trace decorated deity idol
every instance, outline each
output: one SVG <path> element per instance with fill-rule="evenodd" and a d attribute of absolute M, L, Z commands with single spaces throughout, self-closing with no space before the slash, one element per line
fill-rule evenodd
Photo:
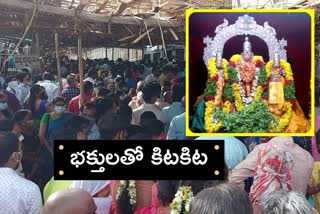
<path fill-rule="evenodd" d="M 208 78 L 204 95 L 199 97 L 196 107 L 196 112 L 193 117 L 193 121 L 191 129 L 194 132 L 221 133 L 303 133 L 309 131 L 310 125 L 303 112 L 295 96 L 295 88 L 292 70 L 290 64 L 279 54 L 283 55 L 284 51 L 281 47 L 283 40 L 279 41 L 274 39 L 277 48 L 271 54 L 269 62 L 265 63 L 261 56 L 255 56 L 248 36 L 246 36 L 243 45 L 243 52 L 239 55 L 233 55 L 228 61 L 222 57 L 222 53 L 218 51 L 211 55 L 212 49 L 207 49 L 204 58 L 207 65 L 208 73 Z M 265 25 L 265 32 L 275 35 L 275 30 L 268 25 Z M 217 29 L 224 31 L 223 35 L 227 34 L 227 25 L 223 26 L 218 26 Z M 246 16 L 238 22 L 248 21 L 255 25 L 257 24 Z M 217 39 L 213 40 L 205 37 L 205 43 L 215 41 L 219 41 L 219 34 Z M 239 29 L 245 31 L 242 24 Z"/>

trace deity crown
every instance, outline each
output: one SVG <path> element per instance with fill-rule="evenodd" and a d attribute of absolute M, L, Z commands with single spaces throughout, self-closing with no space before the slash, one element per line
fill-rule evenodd
<path fill-rule="evenodd" d="M 243 46 L 244 50 L 248 49 L 251 50 L 251 44 L 248 37 L 245 37 L 245 43 L 244 41 Z"/>

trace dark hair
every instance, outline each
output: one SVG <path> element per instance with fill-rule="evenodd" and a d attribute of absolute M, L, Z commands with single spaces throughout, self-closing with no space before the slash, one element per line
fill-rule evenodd
<path fill-rule="evenodd" d="M 147 121 L 143 122 L 143 126 L 142 126 L 146 131 L 148 133 L 152 136 L 154 137 L 158 137 L 159 136 L 164 132 L 165 128 L 163 122 L 162 122 L 159 120 L 145 120 Z"/>
<path fill-rule="evenodd" d="M 127 130 L 128 127 L 130 127 L 130 122 L 126 121 L 120 119 L 119 116 L 113 115 L 109 116 L 108 114 L 108 117 L 103 117 L 99 120 L 98 125 L 101 136 L 101 139 L 107 140 L 111 140 L 112 139 L 116 136 L 118 132 L 122 131 Z"/>
<path fill-rule="evenodd" d="M 77 115 L 71 115 L 64 123 L 64 128 L 60 130 L 55 134 L 54 139 L 57 140 L 76 140 L 77 133 L 80 131 L 82 131 L 85 129 L 87 130 L 90 123 L 90 121 L 84 118 Z"/>
<path fill-rule="evenodd" d="M 4 166 L 9 160 L 11 156 L 14 152 L 18 152 L 19 145 L 19 141 L 17 137 L 14 133 L 8 132 L 0 132 L 0 166 Z"/>
<path fill-rule="evenodd" d="M 119 104 L 119 106 L 128 106 L 130 102 L 132 99 L 130 96 L 127 95 L 125 96 L 120 97 Z"/>
<path fill-rule="evenodd" d="M 191 203 L 190 210 L 190 214 L 198 214 L 211 213 L 222 214 L 226 213 L 230 214 L 234 213 L 241 214 L 252 214 L 253 212 L 251 204 L 248 196 L 246 192 L 240 188 L 234 185 L 228 184 L 221 184 L 211 188 L 205 189 L 196 195 L 193 199 Z"/>
<path fill-rule="evenodd" d="M 119 196 L 118 201 L 117 199 L 117 203 L 118 213 L 121 214 L 133 214 L 133 208 L 130 203 L 130 199 L 129 192 L 127 188 L 127 187 L 123 189 L 123 190 Z"/>
<path fill-rule="evenodd" d="M 61 101 L 62 103 L 63 101 L 65 105 L 66 103 L 66 102 L 64 98 L 60 96 L 58 96 L 54 98 L 52 102 L 53 105 L 57 104 L 56 103 Z"/>
<path fill-rule="evenodd" d="M 28 114 L 32 114 L 32 112 L 26 109 L 22 109 L 18 111 L 14 114 L 14 116 L 13 120 L 14 124 L 17 123 L 21 122 L 25 119 Z"/>
<path fill-rule="evenodd" d="M 169 206 L 170 202 L 171 203 L 174 198 L 179 186 L 179 180 L 159 180 L 158 182 L 157 180 L 158 197 L 164 206 Z"/>
<path fill-rule="evenodd" d="M 145 121 L 150 120 L 156 120 L 157 118 L 156 116 L 153 112 L 149 111 L 145 111 L 147 112 L 143 112 L 140 117 L 140 124 L 143 126 L 145 126 Z"/>
<path fill-rule="evenodd" d="M 125 105 L 121 105 L 118 112 L 119 118 L 121 120 L 128 121 L 130 124 L 132 117 L 132 109 L 130 107 Z"/>
<path fill-rule="evenodd" d="M 104 98 L 98 98 L 96 101 L 96 106 L 97 118 L 100 118 L 102 116 L 113 107 L 114 104 L 114 100 L 112 98 L 108 97 Z"/>
<path fill-rule="evenodd" d="M 91 68 L 88 73 L 88 77 L 89 77 L 93 79 L 95 79 L 97 74 L 97 72 L 95 68 Z"/>
<path fill-rule="evenodd" d="M 23 82 L 23 79 L 28 76 L 28 73 L 24 72 L 19 73 L 17 75 L 17 79 L 21 82 Z"/>
<path fill-rule="evenodd" d="M 175 102 L 181 102 L 182 98 L 185 94 L 185 88 L 183 84 L 179 84 L 175 85 L 172 89 L 172 101 Z"/>
<path fill-rule="evenodd" d="M 35 104 L 37 99 L 37 95 L 44 89 L 39 85 L 36 84 L 32 86 L 30 90 L 29 94 L 27 98 L 26 103 L 28 107 L 31 111 L 33 114 L 35 111 Z"/>
<path fill-rule="evenodd" d="M 80 110 L 81 112 L 85 109 L 83 108 L 91 109 L 95 109 L 96 111 L 96 103 L 94 102 L 86 102 L 81 106 Z"/>
<path fill-rule="evenodd" d="M 75 75 L 69 74 L 67 77 L 67 81 L 68 85 L 72 84 L 73 82 L 77 81 L 77 77 Z"/>
<path fill-rule="evenodd" d="M 13 123 L 12 120 L 6 119 L 0 119 L 0 131 L 11 131 L 13 127 Z"/>
<path fill-rule="evenodd" d="M 92 82 L 88 81 L 85 81 L 84 84 L 84 93 L 87 93 L 93 90 L 94 88 L 94 84 L 93 86 Z"/>
<path fill-rule="evenodd" d="M 98 87 L 96 90 L 96 96 L 99 97 L 105 97 L 112 92 L 107 88 L 105 87 Z"/>
<path fill-rule="evenodd" d="M 161 92 L 161 85 L 156 82 L 150 82 L 145 84 L 142 90 L 143 96 L 143 98 L 146 103 L 150 103 L 151 102 L 153 98 L 158 98 L 160 96 Z"/>
<path fill-rule="evenodd" d="M 48 72 L 46 72 L 42 75 L 42 79 L 44 80 L 48 80 L 52 81 L 53 79 L 52 74 Z"/>

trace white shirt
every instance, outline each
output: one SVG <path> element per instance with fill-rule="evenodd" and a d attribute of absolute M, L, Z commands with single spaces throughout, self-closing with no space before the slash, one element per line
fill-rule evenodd
<path fill-rule="evenodd" d="M 142 104 L 141 106 L 134 110 L 133 111 L 132 124 L 135 125 L 140 125 L 140 118 L 143 113 L 147 111 L 153 112 L 156 116 L 158 120 L 163 121 L 161 122 L 165 123 L 165 121 L 163 113 L 159 107 L 154 104 Z"/>
<path fill-rule="evenodd" d="M 39 188 L 36 184 L 19 176 L 13 169 L 1 167 L 0 170 L 0 214 L 40 214 L 42 206 L 42 200 Z"/>
<path fill-rule="evenodd" d="M 152 82 L 154 81 L 159 82 L 159 78 L 154 76 L 152 73 L 148 75 L 145 79 L 145 83 Z"/>
<path fill-rule="evenodd" d="M 30 89 L 30 88 L 29 86 L 22 83 L 20 83 L 18 87 L 18 88 L 22 93 L 21 100 L 20 104 L 23 104 L 25 100 L 29 93 Z"/>
<path fill-rule="evenodd" d="M 60 95 L 59 87 L 50 81 L 48 80 L 44 80 L 43 82 L 39 83 L 39 85 L 44 87 L 48 96 L 48 101 L 51 102 L 52 102 L 54 98 Z"/>

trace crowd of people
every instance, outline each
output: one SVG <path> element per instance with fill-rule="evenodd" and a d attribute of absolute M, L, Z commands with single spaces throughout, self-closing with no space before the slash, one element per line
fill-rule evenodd
<path fill-rule="evenodd" d="M 80 96 L 79 75 L 76 62 L 63 56 L 61 65 L 63 90 L 60 91 L 55 62 L 51 61 L 46 65 L 42 74 L 34 77 L 28 69 L 0 78 L 1 87 L 0 96 L 0 191 L 0 214 L 69 214 L 73 213 L 86 214 L 96 213 L 101 214 L 170 214 L 205 214 L 209 213 L 222 214 L 269 214 L 307 214 L 316 213 L 320 208 L 320 127 L 316 127 L 315 137 L 279 137 L 267 138 L 252 137 L 246 138 L 224 137 L 199 137 L 194 140 L 207 140 L 223 139 L 225 143 L 225 179 L 220 181 L 202 180 L 141 180 L 57 181 L 53 179 L 53 142 L 58 139 L 81 140 L 193 140 L 185 136 L 185 73 L 184 62 L 170 58 L 157 63 L 145 62 L 112 61 L 107 59 L 91 60 L 84 60 L 85 75 L 83 85 L 83 97 Z M 320 126 L 320 116 L 315 123 Z"/>

